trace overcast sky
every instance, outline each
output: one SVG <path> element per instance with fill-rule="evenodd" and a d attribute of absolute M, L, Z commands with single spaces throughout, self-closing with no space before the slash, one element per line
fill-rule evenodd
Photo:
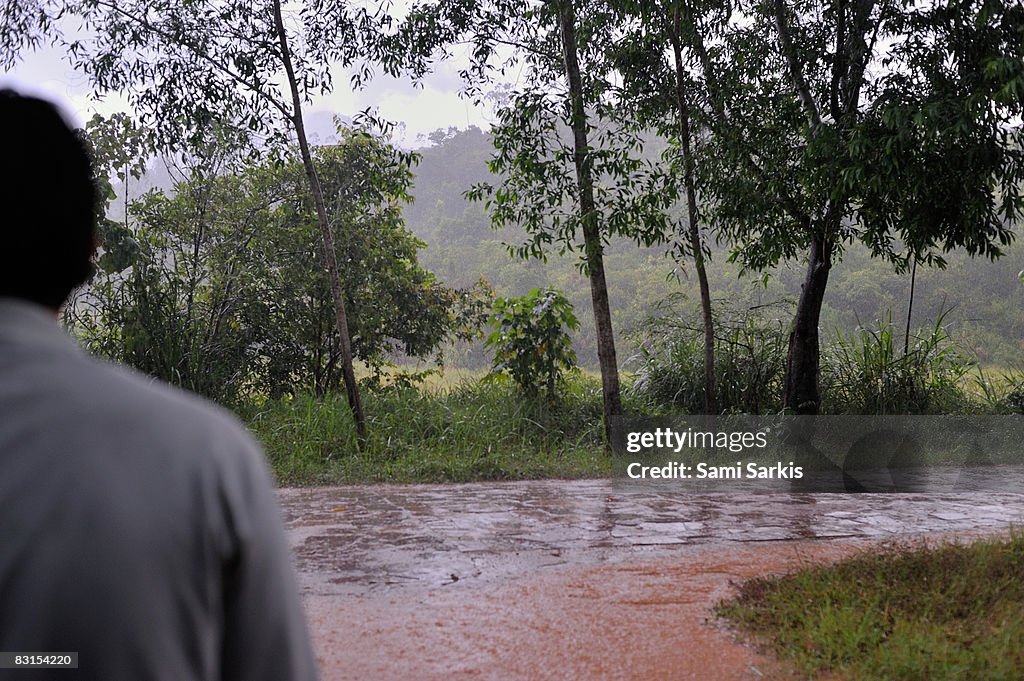
<path fill-rule="evenodd" d="M 350 117 L 369 107 L 376 107 L 383 118 L 400 123 L 404 126 L 395 132 L 394 141 L 404 147 L 421 146 L 423 137 L 434 130 L 451 127 L 462 128 L 474 125 L 485 129 L 490 126 L 491 115 L 468 100 L 459 97 L 458 63 L 451 61 L 440 64 L 425 80 L 422 88 L 416 88 L 409 82 L 379 75 L 362 90 L 351 92 L 348 74 L 339 70 L 334 75 L 335 90 L 330 96 L 316 98 L 305 114 L 312 133 L 322 136 L 333 130 L 332 117 L 335 113 Z M 49 99 L 60 105 L 74 122 L 81 126 L 96 112 L 106 115 L 130 110 L 124 97 L 108 95 L 103 101 L 94 100 L 85 77 L 74 72 L 59 49 L 48 48 L 25 55 L 23 61 L 10 72 L 0 72 L 0 87 L 6 86 Z"/>

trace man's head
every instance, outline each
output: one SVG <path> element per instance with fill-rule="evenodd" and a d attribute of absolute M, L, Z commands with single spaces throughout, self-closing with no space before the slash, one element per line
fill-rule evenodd
<path fill-rule="evenodd" d="M 91 259 L 95 245 L 95 218 L 97 199 L 89 157 L 81 141 L 69 127 L 52 104 L 38 99 L 22 96 L 10 90 L 0 90 L 0 246 L 0 295 L 24 299 L 55 309 L 64 303 L 72 290 L 86 281 L 91 271 Z"/>

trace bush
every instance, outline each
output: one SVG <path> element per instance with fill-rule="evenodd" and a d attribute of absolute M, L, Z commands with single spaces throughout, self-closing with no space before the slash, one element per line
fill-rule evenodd
<path fill-rule="evenodd" d="M 491 321 L 495 328 L 485 341 L 486 346 L 495 349 L 492 373 L 507 372 L 527 397 L 534 397 L 545 387 L 549 401 L 555 398 L 556 386 L 564 372 L 576 368 L 576 356 L 567 330 L 575 331 L 580 327 L 571 304 L 560 291 L 533 288 L 527 295 L 516 298 L 497 298 Z"/>
<path fill-rule="evenodd" d="M 230 305 L 227 295 L 193 274 L 191 268 L 197 264 L 171 233 L 159 233 L 143 222 L 133 232 L 121 224 L 108 221 L 103 226 L 104 250 L 98 269 L 88 287 L 78 293 L 64 310 L 64 323 L 91 352 L 142 371 L 154 377 L 231 406 L 247 389 L 252 371 L 254 338 L 251 330 L 232 321 L 222 322 Z M 161 199 L 152 194 L 145 199 L 145 205 L 158 205 Z"/>

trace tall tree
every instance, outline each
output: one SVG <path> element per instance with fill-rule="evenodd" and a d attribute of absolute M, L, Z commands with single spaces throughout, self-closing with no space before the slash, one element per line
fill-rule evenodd
<path fill-rule="evenodd" d="M 816 413 L 820 403 L 818 326 L 830 272 L 848 242 L 859 239 L 902 271 L 911 261 L 943 265 L 941 253 L 956 248 L 995 258 L 1012 239 L 1011 225 L 1020 217 L 1024 160 L 1018 123 L 1024 101 L 1024 8 L 990 0 L 923 6 L 891 0 L 860 0 L 856 2 L 753 0 L 689 23 L 686 41 L 700 63 L 713 113 L 714 152 L 699 170 L 714 196 L 717 225 L 737 243 L 736 256 L 752 269 L 763 269 L 805 251 L 807 266 L 790 335 L 784 396 L 786 407 L 799 413 Z M 698 17 L 691 4 L 682 3 L 683 9 Z"/>
<path fill-rule="evenodd" d="M 706 253 L 701 231 L 695 176 L 694 134 L 692 128 L 692 108 L 687 86 L 690 82 L 684 63 L 681 37 L 682 25 L 680 8 L 676 5 L 671 10 L 671 17 L 668 23 L 668 33 L 673 55 L 672 63 L 675 85 L 675 105 L 678 122 L 677 139 L 683 162 L 683 179 L 686 196 L 689 245 L 698 281 L 701 304 L 704 339 L 704 377 L 705 413 L 714 414 L 718 412 L 715 367 L 715 330 L 710 289 L 705 263 Z"/>
<path fill-rule="evenodd" d="M 693 13 L 684 9 L 682 0 L 667 0 L 663 2 L 636 2 L 632 0 L 610 0 L 623 29 L 623 36 L 613 48 L 613 60 L 622 78 L 620 106 L 636 115 L 639 124 L 652 128 L 669 141 L 669 147 L 663 155 L 667 172 L 678 176 L 685 198 L 686 220 L 672 246 L 678 259 L 692 257 L 698 284 L 704 340 L 704 413 L 713 414 L 718 412 L 715 366 L 715 326 L 707 271 L 708 247 L 705 241 L 696 178 L 698 136 L 702 132 L 703 100 L 696 95 L 703 87 L 697 81 L 683 35 L 694 28 L 688 25 Z"/>
<path fill-rule="evenodd" d="M 322 32 L 324 3 L 305 3 L 285 21 L 280 0 L 261 0 L 257 2 L 202 0 L 183 4 L 166 0 L 36 0 L 31 11 L 14 12 L 3 24 L 3 34 L 13 37 L 2 53 L 4 63 L 12 63 L 22 51 L 38 46 L 45 36 L 65 47 L 74 67 L 86 74 L 98 95 L 124 91 L 158 147 L 177 150 L 200 140 L 211 125 L 232 126 L 261 147 L 282 149 L 290 134 L 296 137 L 323 239 L 322 260 L 330 278 L 347 396 L 361 440 L 365 437 L 365 419 L 352 365 L 351 340 L 347 322 L 342 283 L 323 197 L 304 127 L 303 106 L 312 94 L 331 90 L 330 66 L 348 66 L 360 60 L 360 37 L 375 33 L 386 17 L 359 9 L 349 9 L 342 3 L 329 3 L 334 34 L 345 36 L 344 49 L 319 50 L 302 40 L 306 23 Z M 82 35 L 64 36 L 56 19 L 60 16 L 77 16 L 85 23 Z M 278 83 L 283 73 L 285 88 Z"/>
<path fill-rule="evenodd" d="M 360 442 L 366 438 L 365 418 L 354 373 L 352 347 L 342 285 L 337 261 L 333 234 L 325 203 L 322 189 L 306 135 L 302 112 L 302 96 L 293 61 L 288 36 L 283 21 L 280 0 L 273 0 L 274 25 L 280 50 L 280 58 L 286 74 L 292 104 L 290 120 L 298 141 L 302 161 L 315 209 L 323 246 L 323 256 L 328 274 L 328 279 L 333 302 L 340 349 L 342 369 L 348 402 L 355 418 L 357 432 Z"/>
<path fill-rule="evenodd" d="M 605 435 L 613 443 L 622 407 L 612 319 L 604 266 L 604 244 L 613 235 L 625 236 L 648 245 L 663 239 L 668 226 L 666 209 L 671 200 L 652 164 L 639 159 L 640 134 L 631 121 L 624 120 L 609 100 L 611 67 L 606 55 L 610 15 L 604 7 L 578 5 L 570 0 L 547 3 L 484 3 L 474 6 L 476 20 L 468 31 L 476 45 L 474 70 L 468 73 L 471 89 L 486 86 L 490 61 L 501 48 L 511 46 L 527 70 L 521 86 L 511 92 L 491 136 L 496 150 L 489 167 L 502 181 L 498 187 L 482 184 L 469 193 L 472 198 L 486 199 L 494 226 L 519 225 L 526 230 L 529 240 L 512 250 L 520 256 L 545 258 L 552 244 L 561 252 L 579 251 L 581 270 L 588 277 L 597 333 L 597 347 L 602 383 Z"/>
<path fill-rule="evenodd" d="M 605 431 L 608 442 L 615 442 L 615 418 L 622 415 L 619 377 L 603 257 L 603 247 L 594 192 L 594 181 L 588 136 L 589 130 L 584 89 L 577 50 L 576 18 L 572 0 L 562 0 L 558 3 L 558 21 L 567 82 L 570 113 L 570 125 L 573 137 L 573 155 L 584 244 L 585 268 L 590 280 L 591 294 L 597 334 L 598 356 L 601 371 Z"/>

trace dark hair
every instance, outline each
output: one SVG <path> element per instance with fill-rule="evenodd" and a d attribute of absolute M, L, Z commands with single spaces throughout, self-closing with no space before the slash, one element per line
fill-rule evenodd
<path fill-rule="evenodd" d="M 90 159 L 82 140 L 75 134 L 52 104 L 8 90 L 0 90 L 0 212 L 0 241 L 3 255 L 0 264 L 0 295 L 24 299 L 53 308 L 60 307 L 74 289 L 87 281 L 92 271 L 91 260 L 96 244 L 95 223 L 98 203 Z"/>

